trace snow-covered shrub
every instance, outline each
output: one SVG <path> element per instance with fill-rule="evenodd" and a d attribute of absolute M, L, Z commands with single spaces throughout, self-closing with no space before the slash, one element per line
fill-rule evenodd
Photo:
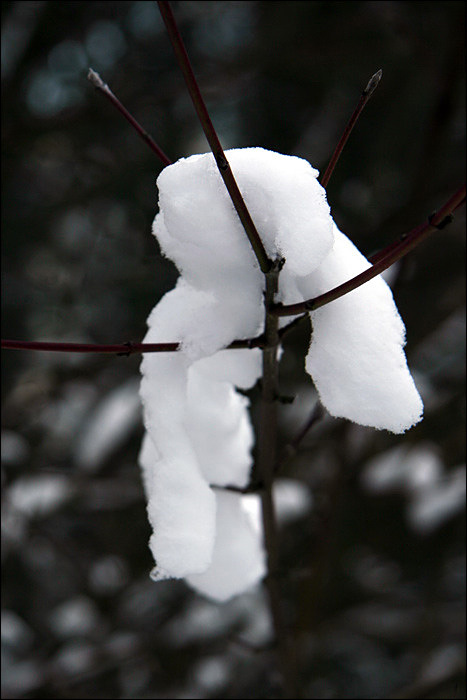
<path fill-rule="evenodd" d="M 248 413 L 248 400 L 235 389 L 250 389 L 261 375 L 261 351 L 224 349 L 234 340 L 254 337 L 262 332 L 264 279 L 211 153 L 189 157 L 165 168 L 158 178 L 159 210 L 152 229 L 165 255 L 177 265 L 180 275 L 175 289 L 166 294 L 149 315 L 146 343 L 159 343 L 176 338 L 181 344 L 177 353 L 143 355 L 141 391 L 146 431 L 140 456 L 153 533 L 150 544 L 156 565 L 152 575 L 155 580 L 170 577 L 186 578 L 192 586 L 215 599 L 224 600 L 247 589 L 265 574 L 260 537 L 247 518 L 240 493 L 227 493 L 213 487 L 246 487 L 250 475 L 253 434 Z M 362 425 L 402 433 L 420 420 L 423 408 L 404 355 L 405 331 L 390 290 L 382 278 L 378 277 L 339 299 L 312 312 L 312 339 L 305 363 L 325 407 L 332 416 L 347 418 Z M 257 148 L 228 150 L 226 155 L 245 202 L 270 259 L 283 258 L 277 301 L 288 304 L 313 298 L 367 269 L 370 264 L 333 222 L 325 192 L 317 180 L 318 172 L 305 160 Z"/>

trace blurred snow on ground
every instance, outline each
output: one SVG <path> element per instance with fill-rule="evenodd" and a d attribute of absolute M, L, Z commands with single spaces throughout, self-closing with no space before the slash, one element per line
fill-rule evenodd
<path fill-rule="evenodd" d="M 421 534 L 429 534 L 464 508 L 466 500 L 466 465 L 459 465 L 447 471 L 435 446 L 429 443 L 423 443 L 412 448 L 408 446 L 398 446 L 378 455 L 367 463 L 361 476 L 361 483 L 367 490 L 375 494 L 393 492 L 405 494 L 408 500 L 406 510 L 407 519 L 412 528 Z"/>
<path fill-rule="evenodd" d="M 74 459 L 77 466 L 90 471 L 94 471 L 115 451 L 122 445 L 141 420 L 141 412 L 139 394 L 139 384 L 137 380 L 131 379 L 122 384 L 103 397 L 88 417 L 83 429 L 76 442 Z"/>
<path fill-rule="evenodd" d="M 26 461 L 30 453 L 30 449 L 27 440 L 17 432 L 9 430 L 2 430 L 1 435 L 1 459 L 2 465 L 9 466 L 13 466 Z"/>
<path fill-rule="evenodd" d="M 27 517 L 41 517 L 49 515 L 55 510 L 63 505 L 73 494 L 74 490 L 68 477 L 58 474 L 39 474 L 32 476 L 27 476 L 17 479 L 8 490 L 7 499 L 11 507 L 20 514 Z"/>

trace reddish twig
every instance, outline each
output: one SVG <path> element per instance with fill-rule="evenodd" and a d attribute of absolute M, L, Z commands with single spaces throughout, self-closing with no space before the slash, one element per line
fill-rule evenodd
<path fill-rule="evenodd" d="M 180 68 L 182 72 L 190 95 L 202 127 L 216 161 L 219 171 L 248 238 L 255 254 L 262 272 L 266 273 L 271 269 L 272 263 L 268 257 L 260 237 L 244 201 L 222 147 L 210 117 L 203 99 L 187 53 L 170 6 L 169 2 L 158 2 L 159 9 L 163 19 Z"/>
<path fill-rule="evenodd" d="M 362 93 L 356 107 L 347 124 L 321 180 L 322 187 L 326 188 L 336 165 L 347 141 L 361 113 L 381 80 L 382 74 L 382 68 L 371 77 L 366 87 Z"/>
<path fill-rule="evenodd" d="M 90 68 L 87 76 L 89 80 L 118 110 L 128 121 L 137 132 L 149 146 L 165 166 L 170 165 L 172 161 L 167 156 L 151 137 L 128 111 L 110 89 L 108 85 L 102 80 L 99 74 Z"/>
<path fill-rule="evenodd" d="M 178 351 L 180 348 L 180 343 L 176 342 L 160 343 L 139 343 L 127 342 L 119 344 L 90 344 L 66 342 L 54 342 L 7 340 L 1 339 L 1 349 L 43 351 L 56 352 L 79 353 L 115 354 L 125 356 L 141 353 L 170 352 Z M 233 341 L 226 349 L 248 349 L 260 347 L 264 344 L 264 340 L 263 336 L 257 336 L 256 338 Z"/>
<path fill-rule="evenodd" d="M 314 310 L 343 296 L 378 275 L 417 246 L 433 231 L 442 229 L 452 221 L 452 213 L 464 203 L 466 194 L 464 185 L 435 213 L 431 215 L 427 221 L 402 236 L 398 240 L 370 258 L 373 266 L 348 281 L 313 299 L 290 305 L 273 305 L 270 309 L 271 313 L 278 316 L 298 315 Z M 103 353 L 127 355 L 137 353 L 177 351 L 179 347 L 179 342 L 153 344 L 129 343 L 105 345 L 73 343 L 1 340 L 2 349 L 15 349 L 91 353 Z M 264 347 L 264 335 L 254 338 L 233 341 L 227 348 L 234 349 Z M 290 330 L 304 317 L 293 321 L 278 332 L 281 339 Z"/>
<path fill-rule="evenodd" d="M 443 214 L 441 210 L 429 216 L 428 221 L 434 228 L 440 230 L 452 221 L 452 213 L 461 206 L 462 206 L 465 200 L 465 186 L 457 191 L 451 199 L 454 200 L 455 205 L 452 209 L 451 213 L 449 213 L 442 219 Z M 367 258 L 373 264 L 374 264 L 380 261 L 399 247 L 402 242 L 406 240 L 409 234 L 404 233 L 394 242 L 390 244 L 380 251 Z"/>
<path fill-rule="evenodd" d="M 325 293 L 306 301 L 288 305 L 277 304 L 270 311 L 279 316 L 285 316 L 302 314 L 306 311 L 313 311 L 347 294 L 380 274 L 398 260 L 405 256 L 435 230 L 443 229 L 452 219 L 452 212 L 456 209 L 465 201 L 466 189 L 464 185 L 435 213 L 430 216 L 426 221 L 406 234 L 372 258 L 377 260 L 370 268 Z"/>

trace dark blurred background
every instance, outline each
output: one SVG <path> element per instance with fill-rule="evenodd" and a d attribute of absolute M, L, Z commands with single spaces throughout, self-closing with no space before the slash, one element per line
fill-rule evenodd
<path fill-rule="evenodd" d="M 203 600 L 179 581 L 150 582 L 149 528 L 137 461 L 142 428 L 138 397 L 139 358 L 2 351 L 3 612 L 2 627 L 3 698 L 278 698 L 262 591 L 253 591 L 222 606 Z M 304 698 L 465 698 L 465 384 L 464 209 L 447 229 L 435 234 L 391 272 L 388 279 L 407 329 L 407 357 L 425 404 L 425 420 L 402 437 L 326 417 L 316 424 L 281 473 L 296 483 L 282 527 L 283 594 L 298 636 Z M 2 338 L 117 343 L 143 338 L 147 314 L 177 278 L 175 267 L 161 256 L 149 229 L 157 209 L 156 178 L 162 166 L 119 114 L 86 80 L 87 68 L 94 67 L 172 160 L 208 149 L 154 2 L 42 2 L 2 2 Z M 382 67 L 383 79 L 359 121 L 328 187 L 329 202 L 338 225 L 368 256 L 425 219 L 463 183 L 465 166 L 464 2 L 291 2 L 173 2 L 173 8 L 223 147 L 258 146 L 303 157 L 322 172 L 369 76 Z M 317 402 L 302 367 L 309 334 L 305 325 L 287 338 L 281 372 L 283 392 L 297 398 L 281 410 L 281 450 L 295 434 Z"/>

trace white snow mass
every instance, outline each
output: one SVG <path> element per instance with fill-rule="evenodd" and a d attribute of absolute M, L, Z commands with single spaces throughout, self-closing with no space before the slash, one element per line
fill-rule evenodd
<path fill-rule="evenodd" d="M 189 584 L 214 600 L 226 600 L 258 582 L 265 572 L 261 538 L 245 514 L 240 495 L 213 490 L 211 486 L 245 486 L 249 481 L 253 435 L 246 398 L 236 390 L 251 388 L 261 375 L 261 350 L 224 350 L 233 340 L 254 337 L 262 331 L 264 278 L 210 152 L 185 158 L 165 168 L 158 178 L 159 210 L 152 228 L 164 254 L 175 263 L 181 274 L 175 288 L 164 296 L 149 315 L 146 343 L 180 341 L 179 352 L 143 355 L 141 393 L 146 431 L 140 455 L 150 521 L 154 531 L 149 544 L 157 565 L 151 575 L 156 580 L 171 577 L 186 578 Z M 386 282 L 380 277 L 312 313 L 313 334 L 305 366 L 314 381 L 322 402 L 331 415 L 380 429 L 401 433 L 420 420 L 423 408 L 404 356 L 405 330 Z M 278 301 L 293 303 L 321 294 L 371 266 L 333 222 L 324 190 L 317 180 L 318 172 L 305 160 L 257 148 L 227 150 L 226 155 L 269 258 L 286 259 L 280 275 Z"/>

